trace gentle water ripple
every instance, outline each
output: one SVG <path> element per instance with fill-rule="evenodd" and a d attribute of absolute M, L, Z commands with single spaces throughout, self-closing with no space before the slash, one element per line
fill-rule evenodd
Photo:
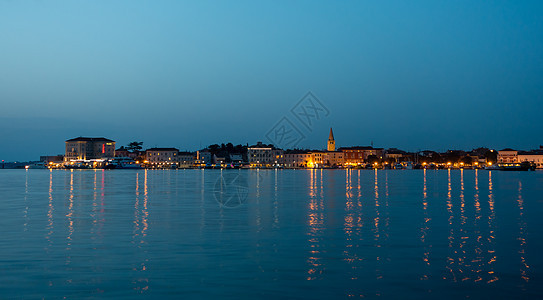
<path fill-rule="evenodd" d="M 543 241 L 543 172 L 504 172 L 473 170 L 294 170 L 112 170 L 1 170 L 0 175 L 0 196 L 3 206 L 0 212 L 0 224 L 3 233 L 0 242 L 0 298 L 116 298 L 123 297 L 212 298 L 312 298 L 351 297 L 426 298 L 443 297 L 506 298 L 543 297 L 541 271 L 543 260 L 540 256 Z"/>

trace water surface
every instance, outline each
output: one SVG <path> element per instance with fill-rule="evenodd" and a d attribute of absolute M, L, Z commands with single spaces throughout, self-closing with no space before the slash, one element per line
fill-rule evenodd
<path fill-rule="evenodd" d="M 512 298 L 543 297 L 542 263 L 543 237 L 543 172 L 506 172 L 471 170 L 92 170 L 0 170 L 0 224 L 2 231 L 0 242 L 0 298 L 217 298 L 304 298 L 311 299 L 375 297 L 398 298 Z"/>

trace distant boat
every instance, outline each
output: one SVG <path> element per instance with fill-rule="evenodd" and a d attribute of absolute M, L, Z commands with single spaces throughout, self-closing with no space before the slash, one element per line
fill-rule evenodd
<path fill-rule="evenodd" d="M 534 171 L 536 167 L 534 163 L 528 162 L 523 162 L 521 163 L 508 163 L 498 164 L 499 170 L 506 171 L 530 171 L 528 170 Z"/>
<path fill-rule="evenodd" d="M 64 168 L 69 169 L 91 169 L 91 166 L 83 163 L 77 162 L 78 163 L 74 163 L 66 164 L 65 163 Z"/>
<path fill-rule="evenodd" d="M 25 169 L 47 169 L 47 167 L 45 163 L 43 162 L 34 162 L 30 164 L 25 166 Z"/>
<path fill-rule="evenodd" d="M 109 161 L 109 163 L 103 168 L 108 169 L 142 169 L 142 166 L 134 161 L 132 158 L 124 157 L 118 157 Z"/>
<path fill-rule="evenodd" d="M 117 169 L 143 169 L 143 167 L 141 165 L 137 164 L 133 163 L 135 164 L 124 164 L 124 163 L 119 166 L 117 166 Z"/>
<path fill-rule="evenodd" d="M 488 166 L 485 167 L 486 170 L 499 170 L 501 169 L 500 166 L 499 166 L 496 164 Z"/>

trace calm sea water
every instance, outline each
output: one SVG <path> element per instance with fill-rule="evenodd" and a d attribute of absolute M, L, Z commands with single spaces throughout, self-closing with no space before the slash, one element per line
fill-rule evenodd
<path fill-rule="evenodd" d="M 224 170 L 73 170 L 31 170 L 0 170 L 0 229 L 0 298 L 286 298 L 315 299 L 380 296 L 390 298 L 516 298 L 543 297 L 543 172 L 508 172 L 464 170 Z"/>

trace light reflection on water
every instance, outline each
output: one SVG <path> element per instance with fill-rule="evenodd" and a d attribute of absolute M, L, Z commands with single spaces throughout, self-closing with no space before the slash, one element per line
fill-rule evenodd
<path fill-rule="evenodd" d="M 274 298 L 286 296 L 301 298 L 366 297 L 374 296 L 432 298 L 438 295 L 448 297 L 543 297 L 540 267 L 543 261 L 539 254 L 542 250 L 543 172 L 503 172 L 472 170 L 322 170 L 168 170 L 164 171 L 46 170 L 3 170 L 0 174 L 0 195 L 5 208 L 0 211 L 0 223 L 5 233 L 0 242 L 0 256 L 3 271 L 0 275 L 0 290 L 3 298 L 111 297 L 179 297 Z M 227 172 L 241 172 L 250 190 L 244 203 L 236 208 L 222 208 L 212 196 L 216 181 Z"/>

